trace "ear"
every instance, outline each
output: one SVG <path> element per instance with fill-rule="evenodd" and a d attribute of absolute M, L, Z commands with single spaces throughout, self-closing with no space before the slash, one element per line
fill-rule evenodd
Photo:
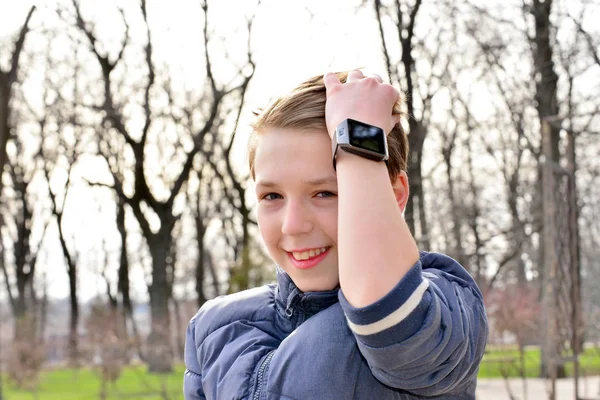
<path fill-rule="evenodd" d="M 397 203 L 400 208 L 402 213 L 404 213 L 408 199 L 409 194 L 409 190 L 408 177 L 405 171 L 401 171 L 392 182 L 393 189 Z"/>

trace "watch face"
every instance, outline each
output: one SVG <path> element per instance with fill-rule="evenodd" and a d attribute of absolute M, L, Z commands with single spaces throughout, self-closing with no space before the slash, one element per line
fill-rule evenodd
<path fill-rule="evenodd" d="M 385 135 L 382 129 L 353 120 L 348 119 L 349 143 L 353 146 L 372 151 L 381 154 L 386 154 Z"/>

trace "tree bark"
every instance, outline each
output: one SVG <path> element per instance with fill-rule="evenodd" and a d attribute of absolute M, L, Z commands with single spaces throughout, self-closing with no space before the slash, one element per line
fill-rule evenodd
<path fill-rule="evenodd" d="M 475 279 L 478 286 L 482 291 L 487 287 L 484 284 L 485 276 L 485 272 L 483 264 L 483 258 L 480 252 L 483 247 L 478 220 L 481 214 L 480 208 L 478 202 L 479 191 L 475 182 L 475 175 L 473 170 L 472 139 L 469 139 L 467 146 L 467 164 L 469 179 L 469 186 L 472 198 L 472 205 L 471 205 L 468 219 L 470 228 L 474 237 L 475 245 Z M 467 114 L 468 120 L 470 123 L 470 114 Z M 470 124 L 467 124 L 470 130 Z M 484 291 L 484 296 L 487 294 Z"/>
<path fill-rule="evenodd" d="M 374 0 L 373 3 L 378 23 L 384 56 L 390 79 L 399 84 L 405 81 L 406 87 L 402 89 L 406 95 L 405 99 L 408 113 L 409 132 L 408 136 L 409 152 L 407 163 L 407 173 L 409 178 L 411 194 L 408 199 L 404 214 L 406 222 L 421 248 L 425 249 L 429 248 L 430 244 L 423 188 L 423 181 L 421 164 L 423 143 L 427 134 L 427 128 L 423 116 L 427 110 L 423 109 L 421 117 L 418 121 L 415 112 L 414 98 L 417 93 L 415 87 L 417 75 L 415 71 L 415 63 L 412 53 L 414 47 L 413 38 L 417 15 L 422 4 L 422 0 L 416 0 L 410 9 L 409 16 L 405 18 L 402 6 L 398 0 L 392 7 L 396 18 L 397 35 L 401 50 L 402 77 L 400 71 L 391 59 L 384 33 L 382 12 L 384 8 L 379 0 Z"/>
<path fill-rule="evenodd" d="M 173 228 L 177 218 L 173 213 L 175 200 L 188 180 L 198 153 L 203 150 L 205 137 L 216 130 L 215 125 L 221 118 L 221 107 L 224 97 L 246 89 L 250 78 L 240 72 L 241 83 L 236 86 L 218 88 L 213 75 L 209 49 L 208 4 L 202 1 L 201 7 L 204 12 L 204 56 L 206 62 L 207 90 L 202 99 L 202 108 L 206 105 L 208 113 L 203 116 L 203 124 L 198 130 L 194 122 L 189 123 L 192 148 L 185 152 L 185 160 L 178 175 L 170 182 L 162 182 L 170 188 L 167 200 L 161 200 L 156 197 L 147 179 L 146 161 L 146 148 L 155 120 L 163 118 L 153 108 L 152 96 L 155 86 L 163 81 L 156 82 L 152 40 L 145 0 L 140 3 L 145 26 L 147 41 L 144 47 L 146 81 L 144 82 L 141 108 L 143 115 L 143 127 L 137 132 L 130 131 L 127 114 L 113 92 L 113 71 L 122 60 L 129 41 L 129 28 L 124 13 L 125 37 L 118 55 L 113 61 L 99 42 L 94 32 L 83 19 L 77 0 L 73 0 L 77 26 L 86 37 L 91 50 L 101 69 L 104 97 L 102 105 L 98 107 L 104 113 L 103 124 L 99 129 L 103 136 L 100 141 L 111 144 L 110 134 L 120 135 L 133 155 L 133 165 L 131 169 L 133 194 L 125 194 L 123 178 L 117 173 L 119 160 L 128 158 L 120 150 L 109 154 L 109 150 L 99 145 L 101 154 L 109 166 L 113 179 L 112 189 L 131 208 L 149 247 L 152 263 L 151 282 L 149 286 L 151 317 L 151 331 L 147 344 L 146 359 L 152 372 L 167 372 L 171 370 L 172 356 L 169 325 L 169 302 L 174 266 L 174 259 L 171 253 L 173 242 Z M 144 211 L 146 205 L 158 217 L 160 224 L 159 232 L 154 232 Z M 249 64 L 254 70 L 250 50 L 248 50 Z M 199 103 L 193 103 L 196 110 Z"/>
<path fill-rule="evenodd" d="M 172 239 L 171 230 L 172 229 L 165 227 L 164 222 L 157 234 L 153 236 L 149 242 L 150 251 L 152 258 L 152 282 L 149 286 L 150 303 L 151 313 L 151 332 L 147 342 L 148 346 L 146 350 L 146 357 L 148 361 L 150 371 L 157 373 L 167 373 L 172 371 L 172 354 L 170 346 L 170 319 L 168 303 L 169 303 L 169 283 L 167 277 L 167 258 L 170 253 Z"/>
<path fill-rule="evenodd" d="M 2 176 L 6 162 L 6 147 L 10 134 L 10 128 L 9 123 L 10 115 L 9 102 L 10 104 L 11 87 L 8 82 L 8 78 L 0 72 L 0 191 L 2 190 L 3 184 Z"/>
<path fill-rule="evenodd" d="M 195 219 L 196 225 L 196 234 L 198 250 L 198 254 L 195 271 L 195 284 L 197 296 L 197 304 L 199 308 L 207 301 L 204 291 L 205 270 L 205 266 L 207 255 L 205 251 L 204 240 L 206 230 L 199 206 L 200 208 L 200 203 L 198 200 Z"/>
<path fill-rule="evenodd" d="M 117 202 L 117 208 L 116 223 L 120 238 L 121 245 L 117 288 L 121 297 L 122 309 L 122 332 L 125 339 L 129 334 L 127 327 L 128 320 L 130 325 L 135 345 L 140 359 L 145 358 L 141 345 L 141 339 L 134 316 L 130 292 L 129 265 L 128 250 L 128 239 L 125 221 L 126 213 L 125 202 L 122 198 L 118 197 Z"/>
<path fill-rule="evenodd" d="M 461 209 L 456 202 L 455 195 L 454 180 L 452 174 L 452 155 L 454 147 L 454 137 L 443 151 L 443 156 L 446 167 L 447 182 L 448 184 L 447 192 L 451 211 L 451 215 L 452 229 L 451 229 L 453 241 L 450 255 L 456 259 L 462 266 L 468 269 L 467 261 L 464 256 L 461 233 L 462 215 Z"/>
<path fill-rule="evenodd" d="M 12 89 L 15 82 L 17 81 L 20 56 L 22 52 L 25 40 L 29 30 L 29 23 L 35 10 L 36 6 L 32 6 L 27 15 L 16 42 L 14 50 L 11 56 L 11 68 L 6 72 L 0 68 L 0 194 L 2 191 L 3 183 L 2 176 L 7 159 L 6 150 L 6 146 L 11 134 L 10 129 L 10 102 L 12 95 Z"/>
<path fill-rule="evenodd" d="M 536 78 L 536 95 L 537 109 L 540 120 L 540 127 L 546 117 L 551 117 L 558 116 L 559 111 L 557 95 L 557 89 L 558 77 L 555 71 L 555 65 L 553 60 L 552 33 L 552 24 L 550 20 L 552 11 L 553 0 L 534 0 L 532 12 L 535 20 L 535 43 L 533 55 Z M 558 162 L 560 157 L 559 147 L 560 135 L 560 128 L 555 124 L 551 124 L 551 144 L 552 148 L 551 157 L 553 161 Z"/>
<path fill-rule="evenodd" d="M 553 0 L 533 0 L 531 11 L 534 18 L 535 32 L 533 51 L 533 58 L 535 70 L 536 92 L 536 105 L 541 127 L 545 122 L 545 118 L 558 116 L 559 111 L 558 107 L 557 90 L 558 77 L 556 73 L 553 59 L 552 34 L 552 24 L 550 19 L 552 12 Z M 560 139 L 560 128 L 553 122 L 549 127 L 550 157 L 552 162 L 558 163 L 560 159 L 559 143 Z M 549 245 L 545 242 L 540 248 L 540 260 L 546 275 L 549 262 L 544 256 L 548 250 L 544 248 Z M 540 375 L 544 377 L 548 377 L 546 353 L 543 351 Z M 565 365 L 557 365 L 557 377 L 565 376 Z M 544 224 L 540 224 L 540 237 L 545 238 Z M 540 195 L 543 210 L 544 197 Z"/>

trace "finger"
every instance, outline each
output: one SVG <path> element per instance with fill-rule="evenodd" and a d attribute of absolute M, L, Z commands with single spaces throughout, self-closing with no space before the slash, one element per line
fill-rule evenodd
<path fill-rule="evenodd" d="M 353 70 L 349 73 L 348 77 L 347 82 L 350 82 L 355 81 L 364 78 L 364 74 L 359 70 Z"/>
<path fill-rule="evenodd" d="M 377 82 L 382 83 L 383 83 L 383 81 L 382 77 L 377 74 L 370 74 L 369 77 L 374 78 Z"/>
<path fill-rule="evenodd" d="M 339 80 L 338 76 L 334 73 L 329 72 L 324 75 L 323 80 L 325 85 L 326 91 L 327 92 L 329 93 L 336 88 L 341 86 L 340 80 Z"/>
<path fill-rule="evenodd" d="M 387 89 L 390 96 L 393 100 L 395 104 L 397 102 L 402 99 L 399 91 L 391 85 L 387 84 L 384 84 L 383 87 L 385 87 Z"/>

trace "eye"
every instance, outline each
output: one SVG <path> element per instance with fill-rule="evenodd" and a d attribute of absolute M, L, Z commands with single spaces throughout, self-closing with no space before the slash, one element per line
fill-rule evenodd
<path fill-rule="evenodd" d="M 325 198 L 334 197 L 338 195 L 334 193 L 329 191 L 320 191 L 322 192 L 318 192 L 316 196 L 321 198 Z"/>
<path fill-rule="evenodd" d="M 282 196 L 276 193 L 267 193 L 261 197 L 261 200 L 274 201 L 272 200 L 281 199 L 282 197 Z"/>

